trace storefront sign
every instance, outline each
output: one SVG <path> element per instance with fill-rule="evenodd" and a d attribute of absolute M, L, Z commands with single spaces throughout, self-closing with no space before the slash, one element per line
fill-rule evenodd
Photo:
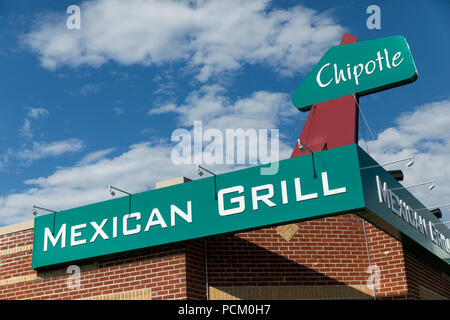
<path fill-rule="evenodd" d="M 336 46 L 329 49 L 292 95 L 292 104 L 302 111 L 307 111 L 314 104 L 353 94 L 361 96 L 409 83 L 414 82 L 418 76 L 414 61 L 405 38 L 401 36 L 394 36 L 384 38 Z"/>
<path fill-rule="evenodd" d="M 450 230 L 438 219 L 419 201 L 406 189 L 381 167 L 375 166 L 377 163 L 361 149 L 359 149 L 360 156 L 361 174 L 367 211 L 366 210 L 365 217 L 379 227 L 389 233 L 395 232 L 394 236 L 402 241 L 407 240 L 411 240 L 448 263 L 450 263 Z"/>
<path fill-rule="evenodd" d="M 358 148 L 355 144 L 343 147 L 285 160 L 279 162 L 279 172 L 275 175 L 261 175 L 259 166 L 219 175 L 165 188 L 153 190 L 133 195 L 37 217 L 35 220 L 32 268 L 39 268 L 116 253 L 215 235 L 230 233 L 338 214 L 363 208 L 364 204 L 358 161 Z"/>

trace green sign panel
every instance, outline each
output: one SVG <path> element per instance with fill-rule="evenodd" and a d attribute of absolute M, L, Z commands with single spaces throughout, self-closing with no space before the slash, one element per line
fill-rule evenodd
<path fill-rule="evenodd" d="M 377 226 L 404 242 L 413 242 L 444 261 L 447 268 L 450 261 L 450 230 L 443 224 L 412 195 L 360 148 L 356 144 L 280 161 L 278 174 L 272 175 L 261 175 L 261 166 L 254 167 L 155 190 L 37 217 L 34 225 L 33 268 L 40 268 L 117 253 L 192 239 L 261 228 L 284 223 L 307 220 L 354 211 Z"/>
<path fill-rule="evenodd" d="M 352 94 L 357 94 L 361 96 L 402 85 L 413 82 L 417 79 L 418 75 L 414 61 L 405 38 L 401 36 L 394 36 L 383 38 L 336 46 L 329 49 L 296 90 L 292 97 L 293 104 L 302 111 L 308 111 L 312 105 Z"/>
<path fill-rule="evenodd" d="M 364 199 L 358 162 L 358 148 L 355 144 L 347 146 L 300 157 L 280 161 L 278 174 L 272 175 L 260 175 L 260 166 L 245 169 L 169 187 L 136 194 L 129 197 L 123 197 L 38 217 L 35 220 L 32 268 L 39 268 L 132 250 L 198 238 L 259 228 L 279 224 L 316 218 L 364 208 Z"/>
<path fill-rule="evenodd" d="M 361 177 L 363 186 L 366 210 L 363 216 L 382 229 L 404 242 L 412 242 L 419 245 L 444 261 L 448 264 L 450 263 L 450 229 L 438 219 L 418 200 L 386 171 L 381 167 L 365 152 L 359 148 L 359 152 L 361 171 Z"/>

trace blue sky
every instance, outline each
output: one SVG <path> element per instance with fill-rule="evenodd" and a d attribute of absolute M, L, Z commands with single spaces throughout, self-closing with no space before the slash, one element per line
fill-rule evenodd
<path fill-rule="evenodd" d="M 374 141 L 365 127 L 368 150 L 378 161 L 387 161 L 415 153 L 418 161 L 413 168 L 404 168 L 406 185 L 436 178 L 438 187 L 432 192 L 418 188 L 413 191 L 428 206 L 449 202 L 450 186 L 449 151 L 450 147 L 449 54 L 450 6 L 447 1 L 272 1 L 264 0 L 242 1 L 150 1 L 132 0 L 124 2 L 95 0 L 87 2 L 6 0 L 0 2 L 0 100 L 2 115 L 0 122 L 0 226 L 31 219 L 31 204 L 60 210 L 108 198 L 106 186 L 112 184 L 136 192 L 153 188 L 154 182 L 181 175 L 196 178 L 193 166 L 177 166 L 170 163 L 170 153 L 175 144 L 169 140 L 175 128 L 191 129 L 195 120 L 202 120 L 205 125 L 223 130 L 232 127 L 280 129 L 282 158 L 289 156 L 307 114 L 298 112 L 289 102 L 291 94 L 328 47 L 338 44 L 344 31 L 359 37 L 360 41 L 400 34 L 407 38 L 420 76 L 415 83 L 361 98 L 360 104 L 375 136 Z M 65 25 L 68 5 L 81 6 L 81 30 L 68 30 Z M 368 30 L 366 8 L 375 3 L 381 8 L 381 30 Z M 222 173 L 233 168 L 217 165 L 214 169 Z M 450 214 L 446 208 L 443 218 L 449 220 Z"/>

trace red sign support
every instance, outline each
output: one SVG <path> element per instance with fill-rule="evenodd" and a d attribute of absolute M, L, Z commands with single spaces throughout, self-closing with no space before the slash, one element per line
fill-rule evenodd
<path fill-rule="evenodd" d="M 317 152 L 350 144 L 357 143 L 358 139 L 358 130 L 359 114 L 356 95 L 351 95 L 327 101 L 314 105 L 311 109 L 305 124 L 299 137 L 300 141 L 308 147 L 314 152 Z M 342 45 L 357 42 L 357 38 L 349 34 L 345 33 L 340 43 Z M 311 153 L 305 148 L 303 151 L 298 148 L 298 140 L 291 155 L 291 158 Z"/>

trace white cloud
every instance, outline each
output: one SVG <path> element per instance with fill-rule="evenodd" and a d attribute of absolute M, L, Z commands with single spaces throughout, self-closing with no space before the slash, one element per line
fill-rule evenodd
<path fill-rule="evenodd" d="M 71 89 L 66 89 L 65 92 L 66 92 L 72 96 L 80 95 L 84 96 L 93 95 L 97 94 L 100 90 L 101 86 L 98 84 L 93 83 L 89 83 L 84 85 L 79 88 Z"/>
<path fill-rule="evenodd" d="M 121 115 L 125 113 L 125 112 L 122 108 L 118 107 L 114 107 L 113 110 L 116 114 L 117 115 Z"/>
<path fill-rule="evenodd" d="M 289 95 L 282 93 L 263 91 L 254 92 L 251 96 L 247 97 L 239 98 L 233 101 L 227 97 L 225 88 L 218 85 L 206 85 L 197 90 L 191 92 L 185 100 L 184 104 L 178 106 L 173 103 L 169 103 L 149 110 L 149 115 L 157 115 L 171 112 L 177 114 L 178 123 L 186 127 L 192 127 L 195 121 L 202 121 L 204 127 L 211 127 L 223 130 L 231 128 L 254 129 L 264 128 L 266 129 L 279 128 L 280 123 L 301 115 L 291 104 Z"/>
<path fill-rule="evenodd" d="M 27 116 L 31 118 L 36 119 L 42 116 L 48 115 L 49 113 L 47 109 L 43 108 L 29 108 L 29 112 L 28 112 Z"/>
<path fill-rule="evenodd" d="M 79 166 L 81 166 L 93 163 L 105 158 L 108 155 L 112 153 L 115 149 L 114 148 L 110 148 L 108 149 L 92 152 L 83 157 L 77 164 Z"/>
<path fill-rule="evenodd" d="M 174 145 L 157 139 L 154 142 L 142 143 L 131 146 L 128 151 L 114 157 L 108 157 L 113 150 L 109 149 L 101 150 L 88 154 L 73 167 L 61 168 L 48 176 L 29 179 L 24 182 L 29 188 L 22 192 L 0 197 L 0 224 L 8 224 L 22 221 L 30 218 L 30 209 L 33 204 L 60 210 L 109 199 L 107 187 L 110 184 L 131 192 L 138 192 L 153 188 L 156 182 L 178 176 L 196 177 L 195 165 L 175 165 L 171 160 L 171 155 Z M 186 104 L 181 106 L 173 106 L 178 112 L 179 122 L 189 128 L 194 124 L 190 120 L 202 120 L 195 117 L 205 113 L 204 128 L 213 126 L 222 130 L 229 128 L 277 128 L 281 121 L 287 121 L 290 114 L 299 115 L 298 111 L 290 105 L 288 96 L 281 93 L 274 93 L 262 91 L 256 92 L 250 96 L 232 101 L 224 95 L 225 91 L 221 86 L 204 86 L 199 90 L 192 93 L 186 100 Z M 218 174 L 239 168 L 233 165 L 210 165 L 207 167 Z M 289 157 L 292 146 L 280 143 L 280 159 Z M 48 155 L 49 150 L 70 150 L 70 148 L 58 148 L 54 146 L 40 149 L 46 150 Z M 36 156 L 31 150 L 23 156 L 32 158 L 43 153 L 36 150 Z M 213 111 L 208 108 L 209 104 L 213 104 Z"/>
<path fill-rule="evenodd" d="M 48 110 L 44 108 L 34 108 L 30 107 L 32 108 L 28 108 L 28 112 L 25 117 L 24 122 L 21 128 L 19 128 L 19 134 L 24 137 L 28 139 L 32 139 L 33 135 L 33 133 L 31 127 L 31 119 L 35 120 L 41 117 L 45 116 L 49 114 Z"/>
<path fill-rule="evenodd" d="M 19 147 L 10 147 L 2 154 L 0 154 L 0 169 L 8 169 L 17 166 L 29 166 L 34 161 L 45 158 L 52 157 L 56 157 L 68 153 L 72 153 L 80 151 L 84 148 L 84 144 L 80 139 L 74 138 L 50 142 L 42 141 L 33 141 L 33 135 L 32 124 L 37 122 L 41 118 L 49 114 L 48 110 L 44 108 L 27 108 L 28 110 L 21 128 L 19 128 L 19 136 L 26 138 L 26 141 Z"/>
<path fill-rule="evenodd" d="M 197 80 L 204 81 L 221 72 L 237 70 L 245 63 L 266 65 L 283 74 L 290 74 L 303 70 L 317 61 L 328 47 L 337 44 L 344 31 L 343 27 L 336 23 L 330 15 L 323 14 L 299 5 L 288 9 L 276 9 L 271 7 L 275 2 L 264 0 L 161 1 L 157 0 L 98 0 L 81 2 L 81 18 L 83 22 L 81 30 L 68 30 L 65 25 L 66 16 L 53 14 L 41 17 L 31 32 L 23 36 L 24 42 L 38 54 L 42 65 L 47 68 L 54 69 L 63 65 L 77 67 L 82 65 L 99 66 L 111 60 L 126 65 L 134 64 L 155 65 L 176 61 L 183 61 L 198 72 Z"/>
<path fill-rule="evenodd" d="M 42 158 L 59 156 L 65 153 L 77 152 L 81 150 L 84 146 L 82 141 L 78 139 L 74 138 L 73 139 L 69 139 L 47 143 L 48 142 L 33 142 L 33 147 L 30 149 L 24 149 L 17 151 L 16 155 L 18 159 L 28 161 L 37 160 Z"/>
<path fill-rule="evenodd" d="M 30 188 L 22 192 L 0 197 L 0 225 L 14 223 L 31 219 L 31 208 L 33 204 L 60 210 L 95 202 L 110 199 L 107 187 L 110 184 L 131 192 L 142 191 L 153 187 L 155 182 L 177 176 L 193 176 L 194 166 L 177 166 L 172 164 L 170 160 L 171 147 L 163 144 L 142 143 L 131 146 L 129 150 L 116 157 L 110 158 L 100 157 L 96 160 L 89 161 L 70 168 L 62 168 L 57 170 L 49 176 L 24 181 Z"/>
<path fill-rule="evenodd" d="M 420 200 L 429 207 L 450 202 L 450 168 L 449 164 L 450 156 L 450 100 L 444 100 L 426 104 L 417 108 L 413 111 L 402 115 L 396 120 L 396 126 L 388 128 L 381 132 L 375 141 L 367 141 L 370 153 L 379 163 L 383 163 L 415 155 L 415 164 L 409 168 L 403 163 L 386 167 L 390 169 L 399 168 L 405 173 L 404 186 L 436 179 L 436 187 L 431 191 L 425 186 L 408 189 Z M 446 208 L 442 208 L 443 220 L 450 220 L 450 212 L 447 206 Z M 363 140 L 361 145 L 365 145 Z"/>
<path fill-rule="evenodd" d="M 14 193 L 0 198 L 0 224 L 9 224 L 31 219 L 30 207 L 34 204 L 60 210 L 109 199 L 107 187 L 110 184 L 131 192 L 137 192 L 153 188 L 155 182 L 178 176 L 184 176 L 195 178 L 195 169 L 193 165 L 175 165 L 170 161 L 173 145 L 159 141 L 131 145 L 129 150 L 115 157 L 107 158 L 111 149 L 103 150 L 89 154 L 75 166 L 56 170 L 53 174 L 23 181 L 29 188 L 19 193 Z M 446 100 L 424 105 L 411 112 L 401 116 L 394 127 L 388 128 L 379 134 L 377 140 L 368 142 L 371 155 L 379 162 L 383 162 L 405 157 L 414 153 L 417 161 L 412 168 L 401 167 L 405 174 L 404 185 L 437 178 L 436 190 L 430 191 L 426 188 L 415 188 L 410 190 L 428 206 L 448 202 L 450 174 L 448 163 L 450 156 L 450 113 L 450 101 Z M 194 92 L 188 101 L 198 101 L 191 106 L 202 108 L 201 104 L 202 98 L 211 99 L 216 95 L 220 111 L 216 116 L 209 115 L 209 123 L 230 123 L 232 115 L 237 124 L 241 115 L 237 110 L 254 115 L 251 106 L 259 104 L 262 111 L 261 119 L 267 117 L 265 113 L 274 108 L 273 116 L 287 111 L 273 101 L 283 102 L 283 95 L 265 92 L 259 94 L 255 93 L 249 97 L 226 103 L 227 99 L 220 94 L 224 92 L 218 88 L 204 88 L 203 92 Z M 231 166 L 215 165 L 208 167 L 215 172 L 219 173 L 237 168 Z M 180 113 L 180 121 L 186 121 L 191 115 L 187 110 Z M 292 147 L 284 145 L 281 151 L 285 153 L 281 158 L 287 158 Z M 281 119 L 274 119 L 272 123 L 263 125 L 275 126 Z M 444 212 L 444 219 L 450 219 L 447 208 Z M 266 105 L 260 101 L 271 102 Z"/>
<path fill-rule="evenodd" d="M 34 136 L 33 135 L 31 128 L 31 121 L 27 118 L 25 118 L 22 126 L 19 130 L 20 135 L 28 139 L 30 139 Z"/>
<path fill-rule="evenodd" d="M 0 198 L 0 226 L 16 223 L 31 219 L 31 205 L 39 205 L 56 210 L 62 210 L 87 204 L 111 199 L 107 189 L 108 185 L 112 185 L 133 193 L 153 189 L 156 182 L 180 176 L 196 179 L 197 175 L 195 165 L 176 165 L 171 162 L 171 153 L 173 146 L 160 141 L 156 143 L 141 143 L 130 146 L 129 150 L 118 156 L 109 158 L 103 157 L 72 167 L 58 169 L 52 174 L 46 177 L 40 177 L 23 181 L 29 188 L 19 193 L 14 193 Z M 237 168 L 236 166 L 224 165 L 212 165 L 207 167 L 217 173 L 223 173 Z"/>
<path fill-rule="evenodd" d="M 169 103 L 155 108 L 153 108 L 147 113 L 150 115 L 154 115 L 163 114 L 171 112 L 179 113 L 181 112 L 174 103 Z"/>
<path fill-rule="evenodd" d="M 188 130 L 194 127 L 194 121 L 201 121 L 203 130 L 210 128 L 218 129 L 226 139 L 226 129 L 244 129 L 242 130 L 255 129 L 257 133 L 259 129 L 267 129 L 269 134 L 269 129 L 278 129 L 280 134 L 279 149 L 279 159 L 289 158 L 294 144 L 292 141 L 285 141 L 285 134 L 282 125 L 286 126 L 289 122 L 296 121 L 300 121 L 306 114 L 300 113 L 291 104 L 289 95 L 277 92 L 259 91 L 255 92 L 249 96 L 239 98 L 234 101 L 227 97 L 225 88 L 218 85 L 204 85 L 198 90 L 191 92 L 185 100 L 185 103 L 179 106 L 171 103 L 149 110 L 149 115 L 157 115 L 167 113 L 175 113 L 178 124 Z M 237 150 L 235 144 L 226 144 L 224 139 L 224 157 L 227 157 L 227 153 L 236 155 L 236 152 L 248 153 L 248 147 L 244 150 Z M 269 136 L 266 140 L 270 140 Z"/>

